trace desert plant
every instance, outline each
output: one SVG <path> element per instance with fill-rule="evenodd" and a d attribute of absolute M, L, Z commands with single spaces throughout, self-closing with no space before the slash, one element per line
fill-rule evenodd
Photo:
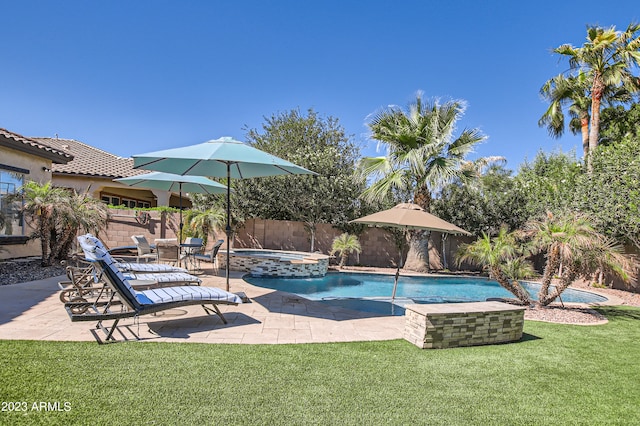
<path fill-rule="evenodd" d="M 514 233 L 508 233 L 507 227 L 502 227 L 497 235 L 492 238 L 485 233 L 475 242 L 461 246 L 457 258 L 458 265 L 466 261 L 488 268 L 492 278 L 517 298 L 519 302 L 526 305 L 531 304 L 531 298 L 529 294 L 517 280 L 533 275 L 533 268 L 529 262 L 524 259 L 522 249 Z"/>
<path fill-rule="evenodd" d="M 330 254 L 333 255 L 337 253 L 340 255 L 339 269 L 340 268 L 344 267 L 349 255 L 354 252 L 359 253 L 361 252 L 361 246 L 359 241 L 356 235 L 348 234 L 349 233 L 344 233 L 334 238 Z"/>

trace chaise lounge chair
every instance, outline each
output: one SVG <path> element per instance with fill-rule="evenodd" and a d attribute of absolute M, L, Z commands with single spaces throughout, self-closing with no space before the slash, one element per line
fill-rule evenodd
<path fill-rule="evenodd" d="M 136 291 L 118 268 L 110 255 L 101 245 L 100 240 L 89 234 L 78 238 L 85 255 L 86 260 L 93 262 L 102 270 L 104 281 L 111 291 L 111 295 L 105 300 L 99 297 L 93 302 L 67 302 L 65 307 L 72 321 L 97 321 L 96 329 L 101 329 L 106 335 L 106 341 L 114 340 L 113 335 L 121 319 L 141 316 L 179 307 L 200 304 L 208 314 L 217 314 L 226 325 L 227 322 L 217 305 L 222 304 L 236 305 L 242 303 L 241 297 L 217 288 L 193 286 L 182 286 L 166 287 L 152 290 Z M 111 327 L 104 326 L 102 321 L 113 320 Z M 117 311 L 111 309 L 117 306 L 121 307 Z"/>

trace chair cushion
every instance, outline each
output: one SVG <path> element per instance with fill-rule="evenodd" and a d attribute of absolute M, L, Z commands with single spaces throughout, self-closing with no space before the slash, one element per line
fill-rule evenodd
<path fill-rule="evenodd" d="M 156 273 L 179 272 L 188 273 L 188 270 L 182 268 L 164 264 L 140 263 L 119 262 L 115 264 L 118 268 L 124 272 L 141 272 Z"/>
<path fill-rule="evenodd" d="M 115 274 L 122 282 L 125 288 L 128 289 L 132 297 L 135 297 L 135 292 L 126 278 L 116 265 L 117 263 L 108 252 L 100 240 L 91 234 L 88 234 L 77 237 L 80 245 L 85 255 L 86 260 L 94 262 L 102 260 Z"/>
<path fill-rule="evenodd" d="M 140 304 L 144 305 L 173 302 L 181 301 L 202 300 L 204 304 L 208 301 L 220 301 L 234 303 L 242 303 L 240 297 L 236 295 L 217 288 L 210 287 L 188 286 L 178 286 L 174 287 L 169 287 L 140 291 L 135 291 L 136 297 Z"/>
<path fill-rule="evenodd" d="M 175 282 L 176 283 L 195 283 L 193 282 L 201 283 L 201 279 L 188 273 L 178 272 L 154 273 L 142 273 L 130 271 L 122 273 L 127 280 L 152 280 L 161 283 Z"/>

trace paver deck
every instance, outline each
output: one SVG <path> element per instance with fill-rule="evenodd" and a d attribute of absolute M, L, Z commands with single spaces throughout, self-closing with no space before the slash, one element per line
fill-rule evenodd
<path fill-rule="evenodd" d="M 200 306 L 192 306 L 119 321 L 120 333 L 116 332 L 115 337 L 119 340 L 135 340 L 135 334 L 145 341 L 258 344 L 312 343 L 402 339 L 405 320 L 402 316 L 392 317 L 343 309 L 312 301 L 291 294 L 253 286 L 242 280 L 240 273 L 233 273 L 230 282 L 230 291 L 235 292 L 243 291 L 252 301 L 236 306 L 219 306 L 229 324 L 223 324 L 219 317 L 207 315 Z M 59 289 L 56 283 L 64 277 L 11 285 L 0 286 L 0 339 L 52 340 L 63 341 L 90 341 L 96 339 L 90 330 L 96 325 L 92 322 L 71 322 L 59 298 Z M 204 275 L 202 286 L 225 288 L 225 277 Z"/>

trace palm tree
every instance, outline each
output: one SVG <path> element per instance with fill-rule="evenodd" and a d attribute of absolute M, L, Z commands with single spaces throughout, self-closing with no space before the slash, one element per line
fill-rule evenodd
<path fill-rule="evenodd" d="M 478 129 L 465 129 L 459 135 L 455 136 L 456 124 L 464 113 L 465 105 L 462 101 L 450 101 L 441 105 L 437 102 L 423 102 L 420 91 L 405 110 L 395 106 L 390 107 L 375 115 L 368 124 L 372 132 L 372 138 L 387 146 L 387 155 L 382 157 L 368 157 L 361 160 L 359 167 L 362 174 L 374 182 L 363 192 L 362 197 L 368 202 L 381 201 L 393 194 L 402 193 L 411 194 L 414 203 L 429 211 L 433 192 L 439 189 L 456 178 L 463 178 L 465 174 L 462 167 L 467 154 L 471 152 L 474 146 L 485 139 Z M 409 252 L 405 264 L 405 268 L 416 271 L 429 272 L 428 235 L 423 231 L 410 231 Z"/>
<path fill-rule="evenodd" d="M 68 255 L 70 249 L 79 230 L 86 232 L 91 232 L 97 235 L 99 231 L 107 226 L 109 214 L 106 204 L 85 194 L 79 194 L 67 191 L 58 202 L 56 218 L 56 240 L 52 241 L 53 245 L 49 257 L 49 263 L 51 263 L 56 259 L 65 259 Z"/>
<path fill-rule="evenodd" d="M 628 281 L 629 260 L 622 253 L 622 249 L 597 231 L 586 217 L 577 213 L 566 213 L 557 217 L 549 212 L 544 218 L 527 222 L 523 228 L 523 235 L 529 238 L 531 242 L 532 253 L 545 253 L 546 261 L 538 297 L 539 304 L 547 305 L 552 302 L 579 277 L 587 277 L 598 269 L 611 271 Z M 551 285 L 554 277 L 559 277 L 559 282 L 552 291 Z"/>
<path fill-rule="evenodd" d="M 497 235 L 492 238 L 483 232 L 483 236 L 473 243 L 462 245 L 458 254 L 457 261 L 459 265 L 466 261 L 488 268 L 491 276 L 504 288 L 514 295 L 520 303 L 527 305 L 531 304 L 531 299 L 529 294 L 517 280 L 534 274 L 532 265 L 524 259 L 514 234 L 508 232 L 507 227 L 502 227 Z"/>
<path fill-rule="evenodd" d="M 546 126 L 551 136 L 558 138 L 564 133 L 565 121 L 563 109 L 567 104 L 570 117 L 569 128 L 573 134 L 581 133 L 583 150 L 583 158 L 587 158 L 589 151 L 589 126 L 591 102 L 588 92 L 589 81 L 584 73 L 580 73 L 576 76 L 565 77 L 561 74 L 546 82 L 540 91 L 543 98 L 549 101 L 549 107 L 537 123 L 541 127 Z"/>
<path fill-rule="evenodd" d="M 354 252 L 359 253 L 361 252 L 361 246 L 356 235 L 344 233 L 339 236 L 335 237 L 332 244 L 332 248 L 330 254 L 333 255 L 339 252 L 340 256 L 339 268 L 342 268 L 345 264 L 349 255 Z"/>
<path fill-rule="evenodd" d="M 224 210 L 219 207 L 212 207 L 204 211 L 196 210 L 192 210 L 188 213 L 187 218 L 188 227 L 192 232 L 194 236 L 203 239 L 203 245 L 206 246 L 210 234 L 214 233 L 216 229 L 220 229 L 225 225 L 226 217 Z"/>
<path fill-rule="evenodd" d="M 640 79 L 632 74 L 633 67 L 640 66 L 640 36 L 636 35 L 640 29 L 640 24 L 630 24 L 624 32 L 615 31 L 615 27 L 605 28 L 596 26 L 587 28 L 587 41 L 582 47 L 577 48 L 570 44 L 564 44 L 555 49 L 554 52 L 569 58 L 570 69 L 587 76 L 590 83 L 589 93 L 591 100 L 591 106 L 589 140 L 589 156 L 586 160 L 590 170 L 590 162 L 589 158 L 598 145 L 600 120 L 600 107 L 607 91 L 611 88 L 623 88 L 630 93 L 637 93 L 640 89 Z"/>
<path fill-rule="evenodd" d="M 25 201 L 23 210 L 27 219 L 35 225 L 35 230 L 31 237 L 40 239 L 42 255 L 41 266 L 46 266 L 50 265 L 50 259 L 48 255 L 52 232 L 55 228 L 55 218 L 60 202 L 66 195 L 64 190 L 60 188 L 53 188 L 50 181 L 43 184 L 33 181 L 29 181 L 23 186 Z"/>

